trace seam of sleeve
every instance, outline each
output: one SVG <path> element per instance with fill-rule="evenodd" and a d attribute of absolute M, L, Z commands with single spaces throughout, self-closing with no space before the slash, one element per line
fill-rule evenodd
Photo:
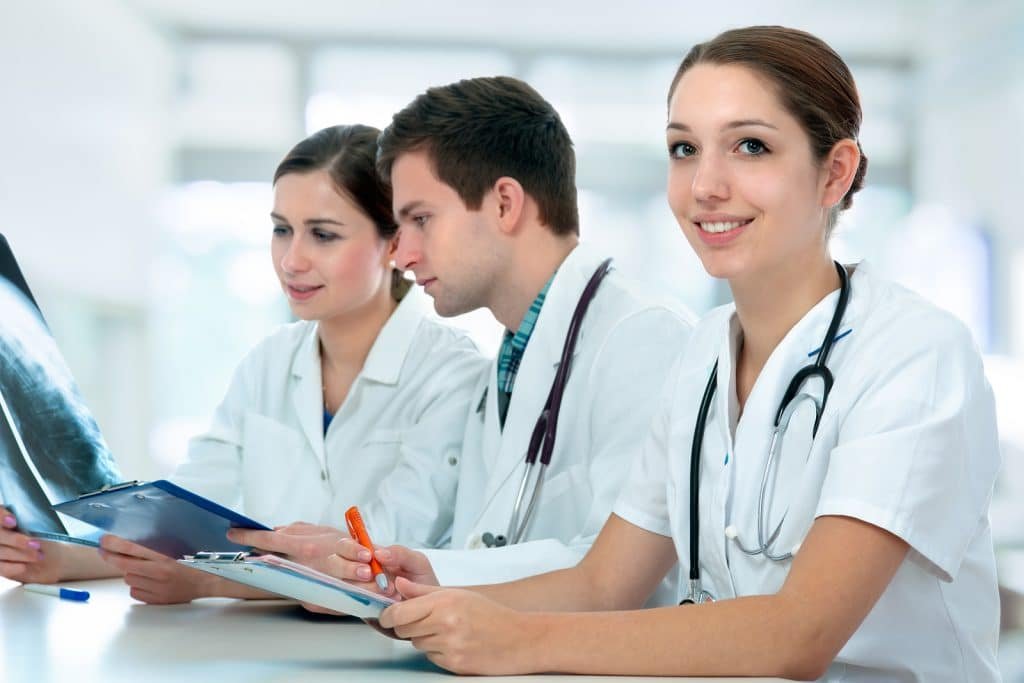
<path fill-rule="evenodd" d="M 613 508 L 612 513 L 633 525 L 652 533 L 671 538 L 671 528 L 667 519 L 654 515 L 620 499 Z"/>
<path fill-rule="evenodd" d="M 954 560 L 947 554 L 941 552 L 926 540 L 920 539 L 911 526 L 898 518 L 890 511 L 860 500 L 847 498 L 832 498 L 834 499 L 820 501 L 815 517 L 830 516 L 844 516 L 854 518 L 893 534 L 904 541 L 930 564 L 933 572 L 942 582 L 951 582 L 959 567 L 954 565 Z"/>

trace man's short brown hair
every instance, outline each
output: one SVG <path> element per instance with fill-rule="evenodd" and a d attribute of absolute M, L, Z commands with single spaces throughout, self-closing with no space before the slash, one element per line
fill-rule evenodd
<path fill-rule="evenodd" d="M 500 177 L 513 177 L 538 204 L 540 220 L 558 235 L 579 234 L 579 224 L 575 178 L 575 155 L 570 137 L 554 108 L 529 85 L 517 79 L 500 76 L 462 80 L 449 85 L 430 88 L 395 115 L 378 140 L 377 168 L 382 178 L 389 183 L 393 164 L 402 153 L 426 151 L 440 180 L 454 189 L 468 209 L 479 210 L 484 196 Z"/>

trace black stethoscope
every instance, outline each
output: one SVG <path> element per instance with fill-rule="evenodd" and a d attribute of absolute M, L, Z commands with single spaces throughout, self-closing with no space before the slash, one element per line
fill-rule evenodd
<path fill-rule="evenodd" d="M 517 494 L 506 534 L 485 533 L 480 537 L 486 547 L 498 547 L 518 543 L 524 535 L 537 505 L 546 470 L 551 460 L 555 442 L 561 405 L 581 324 L 601 282 L 610 271 L 612 258 L 602 262 L 591 277 L 582 293 L 570 322 L 562 350 L 560 362 L 543 410 L 536 423 L 530 439 L 525 459 L 526 467 Z M 532 489 L 528 503 L 523 510 L 528 485 L 532 483 Z M 537 468 L 538 455 L 540 464 Z"/>
<path fill-rule="evenodd" d="M 775 553 L 772 549 L 786 516 L 786 512 L 772 532 L 768 533 L 765 512 L 767 485 L 790 419 L 799 404 L 806 401 L 814 405 L 815 415 L 812 438 L 816 435 L 823 411 L 834 382 L 834 377 L 826 365 L 850 298 L 849 274 L 841 264 L 834 262 L 841 284 L 839 297 L 830 323 L 814 363 L 804 367 L 793 376 L 780 403 L 774 419 L 771 442 L 759 493 L 757 527 L 758 543 L 749 549 L 740 542 L 734 525 L 726 528 L 726 535 L 737 544 L 741 551 L 749 555 L 763 554 L 768 560 L 783 561 L 793 558 L 793 552 Z M 698 412 L 691 449 L 690 470 L 690 509 L 689 578 L 687 595 L 679 604 L 698 604 L 714 601 L 714 597 L 702 588 L 699 564 L 699 491 L 701 451 L 708 415 L 716 389 L 718 363 L 716 359 L 704 391 Z M 801 392 L 801 388 L 807 380 L 815 377 L 822 381 L 824 389 L 821 401 L 809 394 Z"/>

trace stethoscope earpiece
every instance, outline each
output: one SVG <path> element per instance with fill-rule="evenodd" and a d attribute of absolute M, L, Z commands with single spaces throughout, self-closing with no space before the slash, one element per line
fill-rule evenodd
<path fill-rule="evenodd" d="M 728 539 L 733 540 L 738 537 L 738 532 L 737 528 L 733 525 L 728 525 L 724 531 L 725 535 Z"/>
<path fill-rule="evenodd" d="M 507 546 L 507 539 L 505 535 L 501 534 L 495 535 L 490 532 L 486 532 L 481 535 L 481 540 L 484 545 L 489 548 Z"/>

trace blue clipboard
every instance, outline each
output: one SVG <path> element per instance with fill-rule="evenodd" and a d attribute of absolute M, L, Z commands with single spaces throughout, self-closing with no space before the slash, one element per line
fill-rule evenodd
<path fill-rule="evenodd" d="M 173 558 L 196 554 L 206 548 L 215 547 L 233 551 L 249 551 L 250 547 L 234 544 L 227 540 L 226 533 L 230 528 L 270 530 L 268 527 L 165 480 L 148 482 L 129 482 L 105 488 L 53 506 L 57 511 Z"/>

